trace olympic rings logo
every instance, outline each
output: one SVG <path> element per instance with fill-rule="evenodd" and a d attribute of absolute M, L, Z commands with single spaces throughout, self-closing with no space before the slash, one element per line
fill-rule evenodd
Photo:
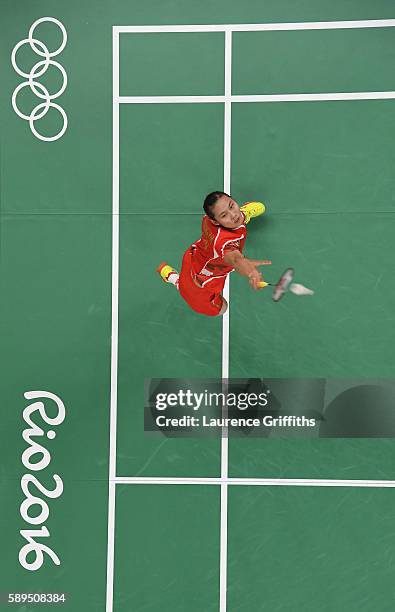
<path fill-rule="evenodd" d="M 27 78 L 27 80 L 18 85 L 14 91 L 12 97 L 12 106 L 17 115 L 23 119 L 29 122 L 30 128 L 33 134 L 39 139 L 45 141 L 55 141 L 62 137 L 66 130 L 68 122 L 66 113 L 62 107 L 52 101 L 62 95 L 66 88 L 67 84 L 67 75 L 65 70 L 62 65 L 52 59 L 50 59 L 60 54 L 66 46 L 67 38 L 67 33 L 65 28 L 61 22 L 54 18 L 50 17 L 45 17 L 37 20 L 32 24 L 29 31 L 28 38 L 22 40 L 16 44 L 12 52 L 11 59 L 12 65 L 15 71 L 21 76 Z M 62 42 L 58 48 L 50 52 L 45 44 L 34 37 L 34 32 L 37 26 L 44 22 L 52 22 L 58 26 L 62 34 Z M 59 132 L 54 136 L 48 137 L 44 136 L 37 131 L 35 127 L 35 122 L 45 116 L 50 108 L 56 109 L 60 114 L 63 120 L 63 125 Z M 44 59 L 36 63 L 32 68 L 29 73 L 24 72 L 16 63 L 16 55 L 19 49 L 25 44 L 29 44 L 32 50 L 38 55 Z M 16 102 L 19 92 L 26 87 L 30 87 L 31 91 L 44 102 L 37 104 L 29 115 L 24 114 L 18 107 Z M 48 90 L 43 84 L 36 80 L 42 76 L 47 70 L 50 65 L 55 67 L 60 73 L 62 77 L 62 84 L 60 88 L 56 93 L 50 94 Z"/>

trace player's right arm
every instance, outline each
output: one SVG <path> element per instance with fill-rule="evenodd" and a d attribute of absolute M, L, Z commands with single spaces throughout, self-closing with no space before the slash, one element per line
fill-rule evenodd
<path fill-rule="evenodd" d="M 239 274 L 248 278 L 251 287 L 256 290 L 260 289 L 259 284 L 263 279 L 261 273 L 257 268 L 257 266 L 264 265 L 271 265 L 271 260 L 254 260 L 246 258 L 239 250 L 232 250 L 225 253 L 223 259 L 226 264 L 233 267 Z"/>

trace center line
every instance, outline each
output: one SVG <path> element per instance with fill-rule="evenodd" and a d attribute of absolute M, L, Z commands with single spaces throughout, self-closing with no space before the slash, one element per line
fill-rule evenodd
<path fill-rule="evenodd" d="M 220 524 L 220 601 L 219 612 L 226 612 L 227 606 L 227 568 L 228 512 L 228 429 L 223 427 L 221 441 L 221 481 Z M 231 109 L 232 105 L 231 96 L 231 73 L 232 51 L 232 31 L 225 31 L 225 90 L 224 123 L 224 191 L 230 195 L 231 169 Z M 230 307 L 229 288 L 229 276 L 227 277 L 223 293 L 224 297 L 228 304 L 228 308 L 222 319 L 222 378 L 226 387 L 229 376 L 229 311 Z M 222 411 L 223 417 L 227 417 L 227 408 L 225 404 Z M 225 388 L 225 398 L 227 390 Z"/>

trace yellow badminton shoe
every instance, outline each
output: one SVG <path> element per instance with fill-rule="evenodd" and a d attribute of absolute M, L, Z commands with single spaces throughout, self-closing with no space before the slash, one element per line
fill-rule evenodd
<path fill-rule="evenodd" d="M 170 275 L 174 273 L 178 276 L 178 272 L 172 267 L 165 262 L 162 262 L 158 267 L 156 270 L 160 275 L 163 281 L 167 283 L 170 282 L 169 279 Z"/>
<path fill-rule="evenodd" d="M 264 204 L 260 202 L 248 202 L 239 208 L 244 213 L 245 217 L 245 223 L 248 224 L 251 219 L 259 216 L 263 214 L 266 209 Z"/>

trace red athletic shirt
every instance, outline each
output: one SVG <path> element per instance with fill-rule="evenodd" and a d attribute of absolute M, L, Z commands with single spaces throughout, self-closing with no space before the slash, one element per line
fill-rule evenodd
<path fill-rule="evenodd" d="M 205 215 L 202 220 L 202 237 L 197 241 L 191 245 L 192 255 L 192 272 L 195 280 L 202 286 L 206 286 L 212 279 L 217 278 L 226 277 L 234 268 L 224 263 L 223 257 L 226 252 L 232 250 L 239 250 L 241 253 L 244 247 L 247 233 L 246 226 L 244 222 L 235 229 L 228 229 L 216 224 L 215 222 Z"/>

